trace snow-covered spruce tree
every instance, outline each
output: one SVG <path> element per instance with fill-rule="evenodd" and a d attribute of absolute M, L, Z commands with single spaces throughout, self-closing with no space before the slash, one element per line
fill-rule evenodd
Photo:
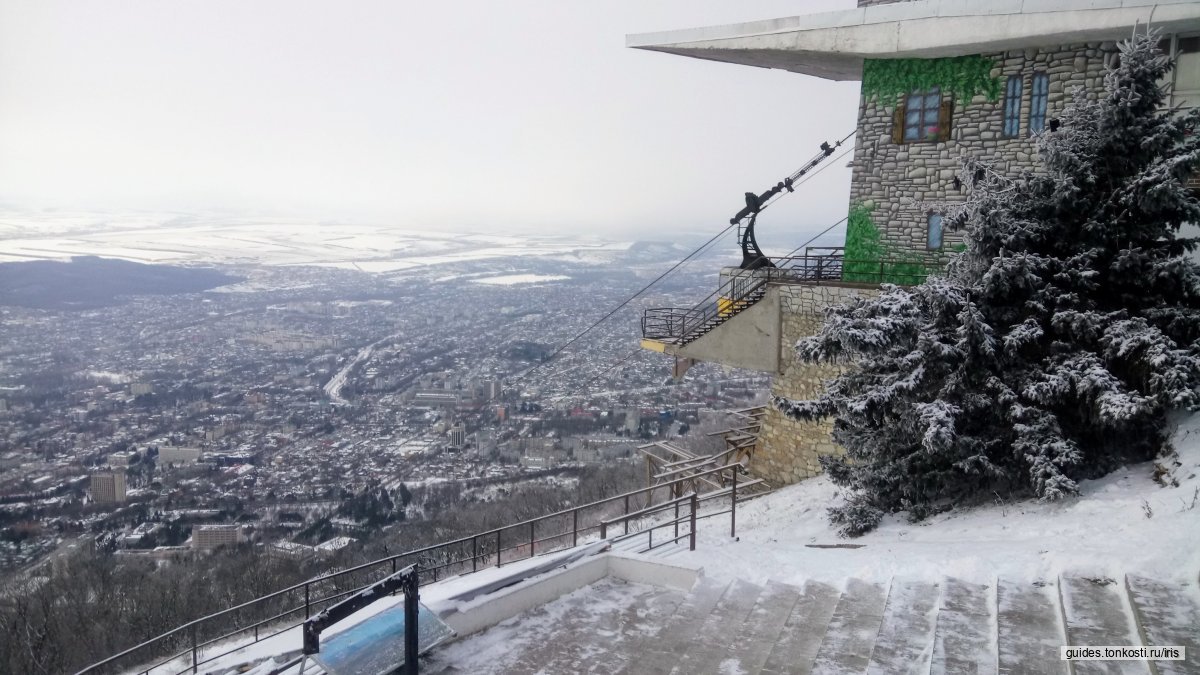
<path fill-rule="evenodd" d="M 967 201 L 947 213 L 965 233 L 966 249 L 951 262 L 946 273 L 910 290 L 885 284 L 881 296 L 830 309 L 821 332 L 796 344 L 800 361 L 851 365 L 816 401 L 774 400 L 779 409 L 798 419 L 834 418 L 833 437 L 846 451 L 845 457 L 821 457 L 825 469 L 847 498 L 829 512 L 843 534 L 854 536 L 876 527 L 883 514 L 904 511 L 915 520 L 947 507 L 997 495 L 1035 495 L 1048 501 L 1076 493 L 1078 480 L 1103 474 L 1124 462 L 1151 458 L 1163 447 L 1167 411 L 1200 403 L 1200 272 L 1187 255 L 1198 243 L 1176 236 L 1182 222 L 1200 223 L 1200 202 L 1183 187 L 1187 177 L 1200 166 L 1200 137 L 1187 132 L 1200 127 L 1200 111 L 1180 116 L 1160 110 L 1165 98 L 1157 83 L 1172 65 L 1155 47 L 1158 37 L 1150 32 L 1120 46 L 1120 63 L 1106 74 L 1104 92 L 1094 101 L 1079 90 L 1060 118 L 1061 127 L 1036 139 L 1043 170 L 1008 180 L 980 162 L 966 161 L 960 176 L 974 187 Z"/>

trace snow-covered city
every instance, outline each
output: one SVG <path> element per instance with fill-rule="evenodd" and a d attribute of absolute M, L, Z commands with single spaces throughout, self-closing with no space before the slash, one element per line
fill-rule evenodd
<path fill-rule="evenodd" d="M 0 0 L 0 464 L 0 673 L 116 675 L 714 674 L 1200 675 L 1200 54 L 1200 4 L 1192 0 L 845 0 L 572 4 L 520 1 L 172 3 Z"/>

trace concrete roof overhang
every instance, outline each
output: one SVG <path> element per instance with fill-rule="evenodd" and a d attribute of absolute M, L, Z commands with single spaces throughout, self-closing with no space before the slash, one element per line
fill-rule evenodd
<path fill-rule="evenodd" d="M 1200 31 L 1200 2 L 1189 0 L 922 0 L 721 26 L 627 35 L 626 46 L 730 63 L 780 69 L 835 80 L 860 80 L 864 59 L 945 57 L 1062 44 L 1114 40 L 1130 37 L 1134 24 L 1157 27 L 1167 32 Z"/>

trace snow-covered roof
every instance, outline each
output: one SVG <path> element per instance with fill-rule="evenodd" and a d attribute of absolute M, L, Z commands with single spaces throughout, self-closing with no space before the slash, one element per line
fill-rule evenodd
<path fill-rule="evenodd" d="M 1022 48 L 1120 39 L 1129 36 L 1134 24 L 1154 26 L 1168 32 L 1200 30 L 1200 4 L 1192 0 L 922 0 L 728 25 L 628 35 L 625 43 L 630 47 L 750 66 L 780 69 L 835 80 L 860 80 L 864 59 L 893 58 L 934 58 Z"/>

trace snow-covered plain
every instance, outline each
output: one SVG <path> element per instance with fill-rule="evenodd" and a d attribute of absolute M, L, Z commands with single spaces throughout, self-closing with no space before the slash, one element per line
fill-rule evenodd
<path fill-rule="evenodd" d="M 546 257 L 593 264 L 608 263 L 631 248 L 631 242 L 611 242 L 584 236 L 528 235 L 521 236 L 421 230 L 389 226 L 259 218 L 201 217 L 174 217 L 167 214 L 97 220 L 84 215 L 47 219 L 46 213 L 24 218 L 0 214 L 0 262 L 42 259 L 67 259 L 74 256 L 96 255 L 148 263 L 222 263 L 227 264 L 306 265 L 355 270 L 384 275 L 435 265 L 521 256 Z"/>
<path fill-rule="evenodd" d="M 511 285 L 537 283 L 565 280 L 571 277 L 563 275 L 515 274 L 477 279 L 472 280 L 476 283 L 491 285 Z"/>

